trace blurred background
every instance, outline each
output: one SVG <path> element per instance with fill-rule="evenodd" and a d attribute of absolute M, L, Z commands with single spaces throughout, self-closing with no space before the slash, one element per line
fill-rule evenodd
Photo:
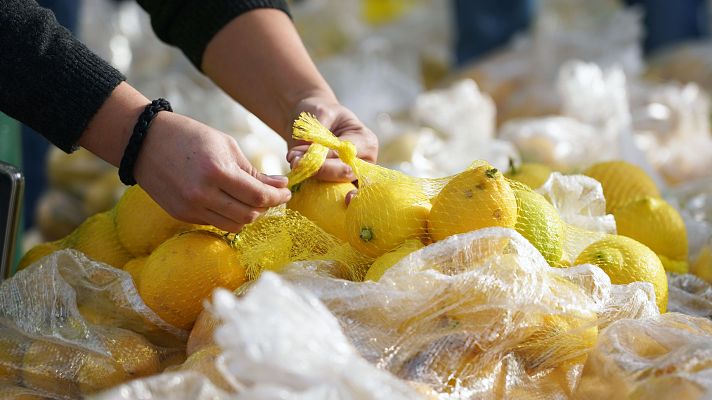
<path fill-rule="evenodd" d="M 292 17 L 310 53 L 344 105 L 352 109 L 381 139 L 380 163 L 416 176 L 435 177 L 459 172 L 475 159 L 485 159 L 503 171 L 520 162 L 541 163 L 561 172 L 575 173 L 598 161 L 623 158 L 642 167 L 656 179 L 668 199 L 682 211 L 689 229 L 691 256 L 712 238 L 712 203 L 708 199 L 712 192 L 712 142 L 708 91 L 712 90 L 712 43 L 708 37 L 712 17 L 708 0 L 648 0 L 632 1 L 598 0 L 291 0 Z M 161 43 L 152 32 L 148 17 L 135 2 L 107 0 L 56 0 L 39 2 L 55 10 L 58 19 L 96 52 L 124 73 L 132 84 L 149 98 L 166 97 L 178 111 L 235 136 L 253 164 L 267 174 L 287 173 L 286 144 L 271 130 L 201 75 L 178 51 Z M 124 189 L 114 168 L 82 150 L 68 156 L 50 145 L 41 137 L 23 128 L 24 170 L 27 176 L 24 247 L 64 237 L 90 215 L 111 208 Z"/>

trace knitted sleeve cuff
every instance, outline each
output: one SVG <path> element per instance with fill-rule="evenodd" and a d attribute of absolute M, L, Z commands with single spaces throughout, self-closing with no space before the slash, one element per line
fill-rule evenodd
<path fill-rule="evenodd" d="M 169 44 L 176 46 L 182 50 L 193 64 L 200 70 L 204 51 L 211 39 L 226 25 L 236 17 L 248 11 L 260 8 L 270 8 L 282 10 L 289 15 L 289 11 L 286 0 L 226 0 L 216 1 L 191 0 L 181 2 L 171 1 L 139 0 L 142 6 L 149 12 L 154 30 L 159 38 Z"/>

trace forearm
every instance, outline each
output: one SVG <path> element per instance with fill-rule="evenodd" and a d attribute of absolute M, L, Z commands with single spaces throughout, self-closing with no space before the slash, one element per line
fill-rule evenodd
<path fill-rule="evenodd" d="M 98 111 L 93 116 L 80 138 L 78 144 L 87 149 L 112 165 L 118 167 L 138 117 L 150 101 L 138 91 L 125 82 L 117 86 Z"/>
<path fill-rule="evenodd" d="M 336 103 L 336 98 L 326 82 L 316 68 L 303 45 L 297 32 L 288 16 L 281 11 L 270 9 L 257 9 L 241 15 L 220 30 L 208 44 L 204 54 L 202 68 L 205 73 L 225 91 L 285 138 L 289 135 L 294 111 L 299 101 L 305 98 L 317 96 Z"/>

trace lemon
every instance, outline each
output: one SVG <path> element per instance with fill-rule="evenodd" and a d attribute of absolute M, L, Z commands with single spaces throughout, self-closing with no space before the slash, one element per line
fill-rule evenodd
<path fill-rule="evenodd" d="M 78 398 L 78 388 L 77 375 L 81 360 L 82 353 L 69 346 L 63 346 L 49 341 L 36 340 L 30 344 L 22 359 L 22 380 L 23 386 L 51 393 L 57 397 Z"/>
<path fill-rule="evenodd" d="M 180 221 L 172 217 L 165 211 L 139 186 L 135 185 L 126 190 L 114 209 L 114 219 L 119 241 L 130 254 L 135 257 L 148 256 L 152 250 L 175 234 L 196 228 L 194 225 Z"/>
<path fill-rule="evenodd" d="M 682 218 L 675 208 L 662 199 L 653 197 L 644 197 L 617 208 L 614 212 L 618 234 L 630 237 L 647 246 L 661 257 L 661 261 L 668 271 L 682 273 L 687 273 L 686 265 L 688 257 L 688 243 L 685 225 Z"/>
<path fill-rule="evenodd" d="M 635 200 L 645 197 L 660 197 L 659 191 L 654 181 L 640 168 L 634 165 L 624 161 L 610 161 L 596 164 L 590 167 L 584 174 L 595 179 L 601 183 L 606 201 L 606 212 L 611 213 L 617 208 Z"/>
<path fill-rule="evenodd" d="M 141 273 L 145 265 L 146 261 L 148 257 L 140 257 L 129 260 L 123 267 L 123 270 L 129 273 L 133 280 L 135 286 L 138 287 L 138 285 Z"/>
<path fill-rule="evenodd" d="M 212 294 L 214 288 L 221 287 L 233 290 L 246 281 L 245 270 L 238 262 L 238 252 L 221 236 L 210 231 L 198 230 L 180 234 L 164 242 L 148 257 L 138 279 L 139 294 L 146 304 L 152 309 L 166 322 L 183 329 L 190 329 L 203 308 L 203 300 Z"/>
<path fill-rule="evenodd" d="M 667 307 L 668 293 L 667 277 L 661 262 L 655 253 L 647 247 L 633 239 L 619 235 L 610 235 L 590 245 L 576 258 L 575 265 L 588 263 L 596 265 L 606 272 L 613 284 L 626 284 L 637 281 L 649 282 L 653 285 L 657 304 L 661 313 L 665 312 Z"/>
<path fill-rule="evenodd" d="M 44 257 L 51 254 L 56 251 L 63 249 L 59 242 L 44 242 L 46 243 L 41 243 L 34 246 L 20 259 L 17 269 L 18 271 L 23 269 L 34 263 Z"/>
<path fill-rule="evenodd" d="M 667 272 L 679 274 L 685 274 L 689 272 L 690 267 L 688 261 L 678 260 L 672 260 L 668 258 L 661 254 L 657 254 L 664 268 Z"/>
<path fill-rule="evenodd" d="M 496 169 L 489 165 L 484 165 L 463 172 L 452 178 L 432 201 L 432 207 L 428 221 L 428 228 L 433 240 L 438 241 L 455 234 L 467 232 L 487 227 L 497 226 L 513 228 L 516 224 L 517 214 L 517 202 L 513 191 L 503 175 Z"/>
<path fill-rule="evenodd" d="M 104 212 L 95 215 L 89 218 L 80 225 L 77 230 L 65 239 L 65 243 L 70 247 L 82 252 L 88 257 L 93 259 L 110 265 L 116 268 L 122 268 L 125 263 L 131 259 L 131 255 L 124 248 L 119 241 L 111 212 Z"/>
<path fill-rule="evenodd" d="M 346 226 L 346 213 L 347 207 L 345 201 L 346 194 L 357 188 L 351 183 L 342 183 L 324 182 L 312 178 L 291 187 L 292 195 L 287 207 L 300 213 L 328 233 L 344 241 L 347 241 Z"/>
<path fill-rule="evenodd" d="M 598 329 L 595 323 L 595 316 L 592 312 L 587 318 L 580 318 L 564 315 L 544 315 L 541 322 L 535 326 L 531 334 L 516 348 L 516 352 L 520 355 L 527 369 L 548 368 L 558 365 L 563 362 L 572 363 L 584 363 L 588 352 L 596 343 L 598 336 Z"/>
<path fill-rule="evenodd" d="M 526 185 L 532 189 L 536 189 L 540 187 L 545 183 L 553 170 L 546 165 L 538 163 L 523 163 L 519 166 L 515 166 L 513 160 L 510 158 L 510 167 L 509 172 L 505 173 L 505 177 L 517 181 Z"/>
<path fill-rule="evenodd" d="M 404 242 L 402 245 L 395 249 L 376 258 L 366 274 L 364 280 L 378 281 L 385 272 L 388 269 L 397 263 L 406 256 L 411 253 L 424 247 L 423 243 L 419 240 L 411 239 Z"/>
<path fill-rule="evenodd" d="M 558 265 L 563 253 L 563 243 L 564 233 L 563 224 L 555 208 L 541 195 L 530 190 L 520 189 L 514 189 L 514 192 L 517 204 L 517 218 L 515 229 L 531 243 L 544 257 L 549 265 Z"/>
<path fill-rule="evenodd" d="M 347 208 L 346 218 L 347 238 L 353 248 L 370 257 L 377 257 L 395 248 L 408 239 L 418 239 L 422 240 L 427 236 L 426 223 L 430 205 L 425 194 L 415 181 L 402 180 L 397 182 L 384 181 L 367 185 L 359 189 Z"/>
<path fill-rule="evenodd" d="M 235 391 L 234 389 L 223 376 L 216 365 L 216 361 L 222 352 L 221 348 L 217 345 L 213 344 L 203 348 L 190 355 L 187 360 L 177 369 L 181 371 L 195 371 L 200 373 L 209 379 L 216 386 L 226 391 L 231 393 Z"/>
<path fill-rule="evenodd" d="M 0 383 L 0 400 L 46 400 L 48 397 L 43 396 L 32 390 L 24 387 L 12 384 L 6 383 Z"/>
<path fill-rule="evenodd" d="M 698 255 L 696 259 L 692 265 L 690 269 L 690 273 L 694 274 L 707 282 L 712 284 L 712 249 L 710 245 L 705 245 L 701 250 Z"/>
<path fill-rule="evenodd" d="M 215 344 L 214 337 L 214 332 L 220 323 L 219 319 L 213 312 L 206 308 L 199 315 L 192 329 L 186 345 L 186 355 L 190 356 L 194 353 L 205 347 Z"/>
<path fill-rule="evenodd" d="M 20 367 L 22 363 L 24 352 L 27 347 L 27 340 L 9 328 L 0 327 L 0 382 L 6 381 L 16 383 L 20 381 Z"/>

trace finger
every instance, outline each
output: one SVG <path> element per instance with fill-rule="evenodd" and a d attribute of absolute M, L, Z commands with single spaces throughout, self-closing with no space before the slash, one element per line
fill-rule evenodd
<path fill-rule="evenodd" d="M 217 184 L 224 192 L 248 206 L 262 208 L 267 208 L 272 207 L 286 203 L 291 197 L 291 193 L 289 189 L 285 187 L 277 187 L 266 184 L 255 177 L 241 170 L 233 174 L 224 176 Z"/>
<path fill-rule="evenodd" d="M 278 188 L 286 188 L 288 184 L 288 177 L 281 175 L 269 175 L 260 173 L 256 175 L 257 179 L 266 184 Z"/>
<path fill-rule="evenodd" d="M 358 192 L 357 188 L 348 192 L 345 197 L 345 204 L 348 206 L 353 198 Z"/>
<path fill-rule="evenodd" d="M 209 209 L 204 209 L 202 219 L 204 224 L 208 224 L 216 227 L 222 230 L 229 232 L 235 233 L 240 232 L 245 225 L 234 221 L 234 220 L 227 218 L 221 214 Z"/>
<path fill-rule="evenodd" d="M 327 159 L 324 163 L 319 171 L 315 174 L 316 178 L 323 181 L 338 182 L 349 182 L 355 180 L 356 178 L 351 168 L 339 159 Z"/>
<path fill-rule="evenodd" d="M 222 190 L 216 195 L 211 197 L 211 202 L 207 206 L 207 208 L 221 215 L 226 218 L 241 224 L 251 223 L 268 209 L 264 207 L 252 207 L 247 205 L 238 199 L 231 196 Z"/>

